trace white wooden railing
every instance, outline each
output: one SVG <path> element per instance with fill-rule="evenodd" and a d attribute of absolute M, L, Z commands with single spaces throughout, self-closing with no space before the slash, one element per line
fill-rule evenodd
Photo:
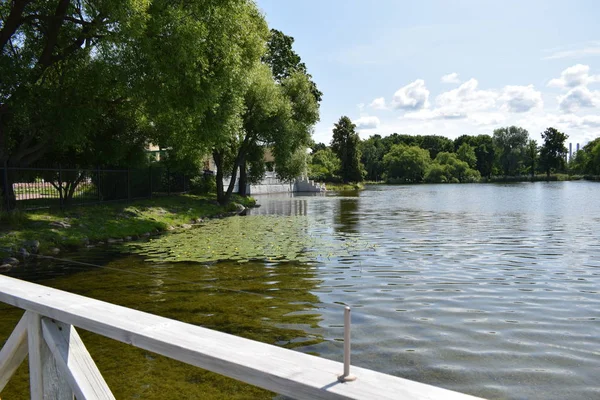
<path fill-rule="evenodd" d="M 62 291 L 0 275 L 0 301 L 25 310 L 24 315 L 0 351 L 0 393 L 29 353 L 30 389 L 32 400 L 72 400 L 115 399 L 75 329 L 77 327 L 275 392 L 294 398 L 305 399 L 398 399 L 417 400 L 432 399 L 459 400 L 476 399 L 470 396 L 357 367 L 351 367 L 355 380 L 344 382 L 338 378 L 345 370 L 341 363 L 262 343 Z"/>

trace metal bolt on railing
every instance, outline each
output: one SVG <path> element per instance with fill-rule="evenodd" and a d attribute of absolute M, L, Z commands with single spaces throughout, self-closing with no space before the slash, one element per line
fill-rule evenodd
<path fill-rule="evenodd" d="M 350 339 L 351 319 L 351 308 L 348 306 L 346 306 L 344 312 L 344 367 L 343 374 L 337 377 L 341 382 L 347 382 L 356 380 L 356 376 L 350 374 L 351 343 Z"/>

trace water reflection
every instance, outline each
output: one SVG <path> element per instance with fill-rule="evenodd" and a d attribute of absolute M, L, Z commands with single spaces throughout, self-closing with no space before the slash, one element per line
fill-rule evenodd
<path fill-rule="evenodd" d="M 358 195 L 354 197 L 346 197 L 340 198 L 338 208 L 334 220 L 334 226 L 336 231 L 344 233 L 358 233 L 358 226 L 359 218 L 357 212 L 359 208 L 359 200 Z"/>
<path fill-rule="evenodd" d="M 280 201 L 267 201 L 259 207 L 247 210 L 247 215 L 270 215 L 293 216 L 307 216 L 307 199 L 288 198 L 290 199 L 280 198 Z"/>

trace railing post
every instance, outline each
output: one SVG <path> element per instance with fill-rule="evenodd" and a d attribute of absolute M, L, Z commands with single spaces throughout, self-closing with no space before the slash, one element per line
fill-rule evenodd
<path fill-rule="evenodd" d="M 343 374 L 338 377 L 340 381 L 344 382 L 356 380 L 356 377 L 350 374 L 351 348 L 350 334 L 351 324 L 351 308 L 347 305 L 344 310 L 344 367 Z"/>
<path fill-rule="evenodd" d="M 29 363 L 30 377 L 30 388 L 31 400 L 73 400 L 73 392 L 68 383 L 59 371 L 54 358 L 43 337 L 41 317 L 38 313 L 31 312 L 29 315 L 28 330 Z"/>

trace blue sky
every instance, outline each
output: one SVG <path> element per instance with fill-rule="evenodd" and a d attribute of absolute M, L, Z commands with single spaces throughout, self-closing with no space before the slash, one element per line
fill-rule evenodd
<path fill-rule="evenodd" d="M 295 38 L 294 49 L 302 58 L 324 96 L 321 106 L 321 120 L 315 128 L 314 140 L 326 143 L 330 142 L 332 125 L 343 115 L 349 116 L 358 126 L 362 138 L 378 133 L 384 136 L 395 132 L 410 134 L 436 134 L 454 138 L 462 134 L 491 134 L 496 128 L 515 124 L 528 129 L 532 138 L 541 141 L 540 134 L 546 127 L 553 126 L 569 134 L 569 142 L 582 144 L 600 135 L 600 25 L 597 21 L 600 14 L 600 1 L 545 1 L 532 0 L 508 1 L 466 0 L 462 1 L 338 0 L 256 0 L 270 26 Z"/>

